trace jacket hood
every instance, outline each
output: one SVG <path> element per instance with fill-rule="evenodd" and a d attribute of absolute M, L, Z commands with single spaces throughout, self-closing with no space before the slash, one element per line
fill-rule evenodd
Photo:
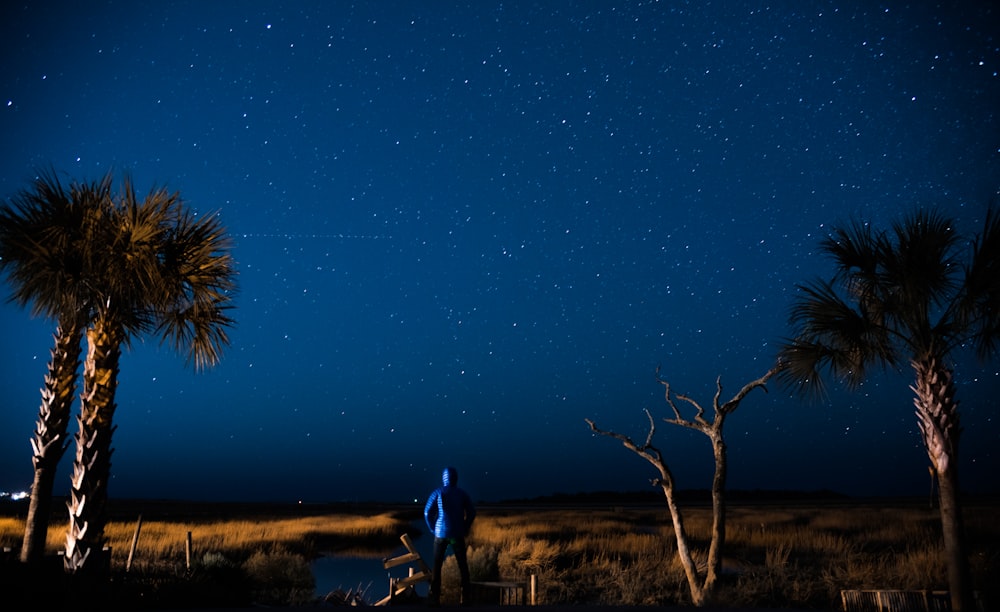
<path fill-rule="evenodd" d="M 442 476 L 442 482 L 444 486 L 450 486 L 457 485 L 458 481 L 458 475 L 457 470 L 453 467 L 448 466 L 444 470 Z"/>

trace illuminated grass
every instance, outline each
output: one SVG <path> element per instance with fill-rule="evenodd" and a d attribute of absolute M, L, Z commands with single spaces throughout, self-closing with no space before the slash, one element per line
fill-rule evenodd
<path fill-rule="evenodd" d="M 841 589 L 948 589 L 938 510 L 914 508 L 843 507 L 797 508 L 746 507 L 730 509 L 727 518 L 727 536 L 719 601 L 728 606 L 827 608 L 838 607 Z M 541 603 L 586 603 L 646 605 L 689 604 L 685 578 L 677 557 L 672 524 L 665 510 L 616 510 L 507 512 L 479 517 L 469 543 L 478 550 L 498 550 L 499 574 L 524 580 L 532 573 L 539 577 Z M 985 598 L 994 597 L 1000 566 L 1000 525 L 990 520 L 996 508 L 966 508 L 965 513 L 975 585 Z M 685 528 L 701 564 L 706 560 L 711 518 L 710 508 L 685 509 Z"/>
<path fill-rule="evenodd" d="M 948 589 L 938 510 L 918 507 L 831 506 L 798 508 L 741 506 L 729 508 L 724 564 L 718 604 L 727 606 L 829 609 L 838 607 L 841 589 Z M 677 558 L 673 528 L 665 508 L 554 509 L 481 508 L 468 543 L 473 580 L 525 580 L 536 575 L 539 604 L 688 605 L 686 580 Z M 308 567 L 302 562 L 324 552 L 343 551 L 382 557 L 387 545 L 398 545 L 398 536 L 410 529 L 416 514 L 377 511 L 254 519 L 199 518 L 195 520 L 144 520 L 132 572 L 141 576 L 184 576 L 186 537 L 190 531 L 195 562 L 209 568 L 234 564 L 265 582 L 277 580 L 283 567 Z M 995 520 L 996 506 L 966 507 L 964 514 L 975 586 L 985 602 L 996 602 L 1000 573 L 1000 525 Z M 704 563 L 710 532 L 710 508 L 685 509 L 685 527 L 699 563 Z M 110 521 L 106 531 L 113 553 L 111 570 L 122 573 L 135 529 L 134 521 Z M 18 550 L 23 536 L 23 519 L 0 517 L 0 545 Z M 457 597 L 458 577 L 453 558 L 449 558 L 444 571 L 442 600 Z M 65 524 L 52 525 L 48 545 L 50 555 L 61 549 Z M 301 580 L 272 591 L 284 594 L 308 592 Z M 280 596 L 272 594 L 268 601 L 280 603 Z M 260 601 L 263 586 L 254 595 Z"/>
<path fill-rule="evenodd" d="M 277 546 L 309 556 L 327 552 L 353 548 L 368 548 L 397 542 L 400 534 L 408 528 L 409 520 L 389 512 L 368 515 L 339 514 L 267 519 L 201 519 L 192 521 L 154 520 L 142 521 L 138 550 L 133 562 L 161 563 L 186 560 L 187 538 L 190 531 L 194 555 L 209 551 L 239 558 L 247 557 L 260 550 Z M 109 521 L 104 533 L 112 552 L 112 565 L 125 565 L 138 521 Z M 0 545 L 18 549 L 23 538 L 24 519 L 0 516 Z M 64 548 L 66 523 L 51 523 L 48 534 L 46 549 L 47 554 L 56 554 Z"/>

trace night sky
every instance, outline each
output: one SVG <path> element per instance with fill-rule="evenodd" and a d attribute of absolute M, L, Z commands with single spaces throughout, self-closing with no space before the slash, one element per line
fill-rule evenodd
<path fill-rule="evenodd" d="M 648 428 L 643 408 L 668 417 L 656 366 L 675 389 L 709 405 L 720 375 L 725 399 L 768 370 L 790 329 L 786 319 L 798 283 L 831 275 L 832 263 L 816 251 L 821 238 L 856 215 L 883 227 L 920 206 L 939 206 L 967 236 L 978 230 L 1000 186 L 1000 15 L 989 3 L 759 2 L 43 2 L 21 0 L 0 7 L 0 197 L 9 198 L 50 165 L 67 182 L 130 173 L 141 193 L 159 185 L 178 191 L 199 214 L 218 213 L 234 239 L 240 286 L 231 343 L 218 367 L 197 374 L 168 348 L 139 338 L 122 359 L 109 496 L 208 500 L 423 501 L 450 463 L 475 500 L 501 500 L 561 493 L 646 490 L 655 471 L 616 441 L 592 434 L 583 419 L 642 440 Z M 730 489 L 832 490 L 851 495 L 929 493 L 928 463 L 913 411 L 909 369 L 815 403 L 802 402 L 774 383 L 749 395 L 727 423 Z M 54 326 L 5 301 L 0 308 L 0 491 L 31 488 L 31 444 Z M 980 364 L 960 354 L 956 369 L 963 426 L 960 479 L 969 492 L 1000 491 L 1000 363 Z M 704 435 L 661 423 L 656 438 L 682 489 L 708 489 L 714 463 Z M 72 447 L 66 455 L 55 493 L 67 493 Z"/>

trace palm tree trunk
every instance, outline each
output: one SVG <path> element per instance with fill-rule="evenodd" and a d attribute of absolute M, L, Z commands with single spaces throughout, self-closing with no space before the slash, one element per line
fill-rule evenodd
<path fill-rule="evenodd" d="M 61 324 L 57 329 L 54 337 L 55 341 L 41 394 L 42 400 L 32 442 L 34 474 L 20 558 L 21 563 L 37 564 L 44 556 L 52 504 L 53 485 L 58 466 L 68 446 L 67 434 L 72 404 L 76 389 L 76 377 L 80 362 L 82 332 L 78 326 L 69 325 L 67 330 Z"/>
<path fill-rule="evenodd" d="M 107 485 L 110 475 L 111 440 L 113 431 L 112 420 L 116 407 L 114 400 L 119 370 L 121 340 L 123 335 L 120 329 L 104 320 L 99 320 L 87 331 L 88 353 L 84 369 L 78 432 L 76 438 L 76 454 L 72 472 L 70 499 L 68 503 L 69 519 L 64 566 L 68 573 L 78 573 L 86 566 L 92 571 L 99 571 L 105 567 L 103 560 L 94 559 L 88 563 L 88 557 L 103 557 L 104 533 L 106 519 Z"/>
<path fill-rule="evenodd" d="M 972 612 L 975 608 L 971 577 L 964 539 L 964 534 L 957 482 L 956 470 L 952 467 L 939 476 L 939 496 L 943 538 L 947 562 L 952 612 Z"/>
<path fill-rule="evenodd" d="M 932 356 L 913 364 L 916 374 L 916 382 L 913 388 L 918 421 L 929 457 L 939 477 L 939 498 L 943 540 L 946 557 L 952 612 L 970 612 L 975 609 L 970 570 L 965 546 L 959 494 L 958 467 L 958 447 L 961 430 L 951 370 L 944 366 L 939 358 Z"/>

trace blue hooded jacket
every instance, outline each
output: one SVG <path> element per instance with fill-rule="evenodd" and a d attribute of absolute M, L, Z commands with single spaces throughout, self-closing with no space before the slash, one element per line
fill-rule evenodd
<path fill-rule="evenodd" d="M 427 500 L 424 511 L 425 522 L 436 538 L 463 538 L 467 535 L 476 515 L 476 511 L 468 494 L 457 486 L 458 479 L 457 470 L 452 467 L 448 467 L 443 470 L 442 481 L 442 486 L 434 490 Z"/>

